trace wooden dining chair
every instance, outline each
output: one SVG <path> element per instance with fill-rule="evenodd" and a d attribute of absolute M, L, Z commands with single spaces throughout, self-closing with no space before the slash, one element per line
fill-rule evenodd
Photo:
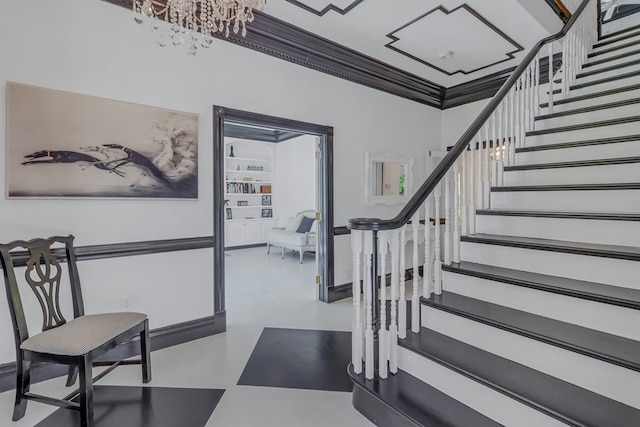
<path fill-rule="evenodd" d="M 17 421 L 25 415 L 27 402 L 31 400 L 79 411 L 82 427 L 93 427 L 93 382 L 119 365 L 130 364 L 142 364 L 142 383 L 148 383 L 151 379 L 150 353 L 148 319 L 144 313 L 124 312 L 85 315 L 81 288 L 73 245 L 74 236 L 56 236 L 45 239 L 40 238 L 27 241 L 19 240 L 0 245 L 0 256 L 15 339 L 16 361 L 16 391 L 13 420 Z M 68 365 L 67 387 L 73 385 L 79 375 L 79 388 L 62 399 L 30 393 L 31 364 L 45 362 Z M 28 286 L 34 293 L 43 314 L 42 331 L 30 336 L 20 291 Z M 104 353 L 136 337 L 140 340 L 140 358 L 136 360 L 96 361 Z M 67 322 L 62 312 L 60 302 L 61 282 L 70 284 L 73 318 Z M 92 366 L 112 366 L 97 377 L 92 379 Z M 68 278 L 64 279 L 60 262 L 67 262 Z M 22 274 L 22 266 L 26 268 Z"/>

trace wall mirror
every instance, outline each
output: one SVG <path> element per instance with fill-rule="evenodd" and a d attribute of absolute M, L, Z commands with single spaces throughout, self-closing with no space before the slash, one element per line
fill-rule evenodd
<path fill-rule="evenodd" d="M 412 172 L 413 158 L 410 156 L 404 156 L 393 153 L 377 153 L 367 152 L 365 155 L 365 205 L 381 204 L 390 205 L 406 203 L 412 195 L 412 188 L 413 182 Z"/>

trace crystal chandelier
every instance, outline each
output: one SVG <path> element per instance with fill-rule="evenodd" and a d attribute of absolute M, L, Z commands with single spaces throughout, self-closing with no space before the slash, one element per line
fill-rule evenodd
<path fill-rule="evenodd" d="M 188 37 L 190 45 L 188 49 L 188 54 L 195 55 L 199 46 L 206 48 L 210 47 L 213 42 L 213 36 L 216 32 L 228 37 L 231 29 L 236 35 L 241 30 L 242 37 L 246 36 L 246 22 L 252 22 L 254 18 L 253 9 L 261 9 L 265 1 L 261 0 L 133 0 L 134 19 L 140 25 L 146 20 L 152 21 L 153 32 L 159 33 L 158 45 L 165 47 L 169 41 L 175 46 L 181 46 Z M 159 20 L 172 24 L 169 31 L 160 30 Z"/>

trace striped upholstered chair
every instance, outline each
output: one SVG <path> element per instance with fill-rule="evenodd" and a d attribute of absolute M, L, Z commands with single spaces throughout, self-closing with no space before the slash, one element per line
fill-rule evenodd
<path fill-rule="evenodd" d="M 25 415 L 27 399 L 80 411 L 81 426 L 93 426 L 93 389 L 92 366 L 114 365 L 115 362 L 94 361 L 101 355 L 136 336 L 140 337 L 141 360 L 118 361 L 117 364 L 127 364 L 138 363 L 142 365 L 142 381 L 147 384 L 151 378 L 148 320 L 145 314 L 130 312 L 85 315 L 73 244 L 74 236 L 27 240 L 0 244 L 0 255 L 15 338 L 16 360 L 16 393 L 13 420 L 18 420 Z M 38 362 L 46 362 L 68 365 L 67 387 L 73 385 L 79 373 L 79 388 L 62 400 L 30 393 L 31 364 Z M 32 289 L 43 313 L 43 331 L 33 335 L 29 335 L 20 289 L 28 286 Z M 60 308 L 61 281 L 69 284 L 71 288 L 71 301 L 73 308 L 73 318 L 67 321 Z M 67 263 L 69 276 L 65 282 L 59 260 Z M 18 276 L 16 268 L 24 266 L 26 270 Z"/>

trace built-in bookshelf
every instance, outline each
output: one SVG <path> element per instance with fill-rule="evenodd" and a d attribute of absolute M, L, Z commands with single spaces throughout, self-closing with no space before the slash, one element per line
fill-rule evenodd
<path fill-rule="evenodd" d="M 255 244 L 265 242 L 265 234 L 278 223 L 274 211 L 274 201 L 273 194 L 275 174 L 275 160 L 274 151 L 270 143 L 246 140 L 236 140 L 225 143 L 225 218 L 226 222 L 225 236 L 225 246 L 234 246 Z"/>

